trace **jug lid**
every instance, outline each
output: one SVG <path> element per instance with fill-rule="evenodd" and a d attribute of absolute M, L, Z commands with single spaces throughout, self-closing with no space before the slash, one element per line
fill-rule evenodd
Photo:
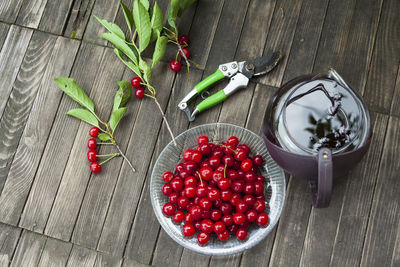
<path fill-rule="evenodd" d="M 318 75 L 308 80 L 298 83 L 288 90 L 282 97 L 278 106 L 278 116 L 275 121 L 277 130 L 276 134 L 280 143 L 290 151 L 309 154 L 316 154 L 320 148 L 325 147 L 330 149 L 335 153 L 356 147 L 358 145 L 365 134 L 366 124 L 369 123 L 369 116 L 360 97 L 354 92 L 334 70 L 330 70 L 329 75 Z"/>

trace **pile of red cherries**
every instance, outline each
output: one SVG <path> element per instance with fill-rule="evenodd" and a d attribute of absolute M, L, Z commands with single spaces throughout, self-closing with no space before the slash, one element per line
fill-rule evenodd
<path fill-rule="evenodd" d="M 235 235 L 239 240 L 245 240 L 248 235 L 248 228 L 252 223 L 261 226 L 267 226 L 269 219 L 266 209 L 264 190 L 265 177 L 259 173 L 258 167 L 262 165 L 264 161 L 261 155 L 250 157 L 251 149 L 245 144 L 239 144 L 239 140 L 236 136 L 232 136 L 220 144 L 210 143 L 207 136 L 199 136 L 197 149 L 187 149 L 183 154 L 184 161 L 176 165 L 175 173 L 168 171 L 164 173 L 162 178 L 165 183 L 162 188 L 162 193 L 169 198 L 162 208 L 164 215 L 171 216 L 173 221 L 178 224 L 183 223 L 182 231 L 184 236 L 191 237 L 197 233 L 197 240 L 200 245 L 208 243 L 211 235 L 215 234 L 219 240 L 226 241 L 231 235 Z"/>

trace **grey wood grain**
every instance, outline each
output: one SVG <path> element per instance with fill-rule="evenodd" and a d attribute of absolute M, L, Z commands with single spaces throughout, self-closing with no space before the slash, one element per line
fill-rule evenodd
<path fill-rule="evenodd" d="M 394 95 L 392 101 L 391 109 L 390 113 L 396 116 L 400 116 L 400 105 L 397 104 L 400 103 L 400 65 L 399 63 L 398 74 L 396 79 L 396 83 L 394 91 Z"/>
<path fill-rule="evenodd" d="M 58 37 L 53 51 L 43 78 L 30 114 L 13 160 L 7 180 L 0 198 L 0 219 L 4 222 L 15 225 L 19 219 L 25 202 L 27 197 L 50 131 L 62 95 L 60 91 L 53 82 L 53 77 L 69 74 L 79 45 L 77 41 L 64 38 Z"/>
<path fill-rule="evenodd" d="M 364 94 L 365 101 L 369 105 L 371 109 L 382 112 L 387 113 L 389 112 L 394 92 L 395 81 L 397 74 L 400 58 L 400 52 L 397 45 L 400 41 L 400 28 L 398 23 L 396 23 L 396 16 L 400 11 L 400 1 L 385 1 L 383 4 L 383 15 L 379 22 L 379 26 L 370 67 L 369 74 Z"/>
<path fill-rule="evenodd" d="M 5 23 L 0 23 L 0 52 L 2 48 L 2 47 L 7 36 L 7 32 L 9 31 L 10 25 L 9 25 Z"/>
<path fill-rule="evenodd" d="M 109 205 L 123 160 L 121 156 L 109 162 L 106 166 L 105 171 L 92 176 L 89 182 L 78 218 L 74 230 L 72 238 L 72 242 L 86 247 L 95 249 L 98 242 Z M 131 100 L 127 105 L 128 109 L 118 126 L 115 137 L 122 151 L 126 151 L 129 139 L 128 137 L 133 128 L 141 102 L 133 96 Z M 116 149 L 110 146 L 104 146 L 99 151 L 100 154 L 116 153 Z M 132 71 L 125 67 L 125 72 L 121 80 L 130 80 L 132 76 Z M 113 89 L 116 91 L 116 84 Z"/>
<path fill-rule="evenodd" d="M 38 266 L 45 267 L 50 266 L 54 266 L 54 267 L 58 266 L 61 267 L 66 266 L 70 253 L 72 249 L 72 244 L 51 238 L 47 238 L 44 248 L 42 252 Z"/>
<path fill-rule="evenodd" d="M 136 260 L 143 263 L 150 263 L 154 247 L 156 246 L 157 238 L 160 226 L 153 212 L 149 212 L 151 204 L 149 189 L 149 184 L 153 167 L 155 162 L 162 150 L 171 140 L 170 136 L 164 123 L 158 135 L 159 137 L 157 141 L 147 173 L 144 188 L 139 201 L 138 208 L 133 223 L 132 228 L 125 252 L 125 256 Z M 202 71 L 194 69 L 190 71 L 190 77 L 185 74 L 177 76 L 173 86 L 166 112 L 167 119 L 175 133 L 177 135 L 187 129 L 188 123 L 186 116 L 182 111 L 177 108 L 178 104 L 189 91 L 200 81 L 201 77 Z M 158 248 L 162 250 L 168 250 L 171 248 L 163 245 Z M 177 247 L 174 244 L 173 248 Z"/>
<path fill-rule="evenodd" d="M 240 262 L 241 257 L 242 253 L 238 254 L 235 254 L 228 257 L 219 256 L 215 256 L 211 257 L 211 260 L 209 266 L 216 266 L 221 267 L 225 266 L 227 267 L 234 266 L 238 266 L 238 265 Z"/>
<path fill-rule="evenodd" d="M 190 47 L 191 55 L 191 59 L 198 64 L 200 69 L 204 69 L 208 57 L 218 24 L 219 19 L 221 14 L 224 3 L 224 1 L 218 0 L 202 0 L 199 1 L 189 34 L 188 34 L 191 41 Z"/>
<path fill-rule="evenodd" d="M 372 113 L 373 123 L 373 130 L 374 134 L 371 142 L 371 146 L 367 154 L 361 163 L 347 175 L 346 187 L 344 191 L 344 198 L 340 214 L 338 215 L 339 219 L 333 249 L 329 253 L 331 258 L 330 263 L 331 266 L 354 266 L 360 264 L 362 249 L 374 190 L 379 168 L 379 160 L 382 152 L 388 119 L 387 115 Z M 320 241 L 315 242 L 320 243 Z"/>
<path fill-rule="evenodd" d="M 11 265 L 12 267 L 17 266 L 25 267 L 26 266 L 37 266 L 42 252 L 46 242 L 46 237 L 29 231 L 24 230 L 21 237 L 12 260 Z"/>
<path fill-rule="evenodd" d="M 28 47 L 16 79 L 13 83 L 13 88 L 4 110 L 0 123 L 0 152 L 1 156 L 0 161 L 0 190 L 2 189 L 6 180 L 10 167 L 27 120 L 37 93 L 39 85 L 41 81 L 54 46 L 56 37 L 43 33 L 35 32 Z"/>
<path fill-rule="evenodd" d="M 119 6 L 119 0 L 96 0 L 90 17 L 83 36 L 83 40 L 91 42 L 97 44 L 102 45 L 106 45 L 108 42 L 100 37 L 101 34 L 107 31 L 97 20 L 94 16 L 95 15 L 101 18 L 111 22 L 115 20 Z"/>
<path fill-rule="evenodd" d="M 96 251 L 75 245 L 74 245 L 71 252 L 66 266 L 69 267 L 77 267 L 75 266 L 84 267 L 90 267 L 94 266 L 97 254 Z"/>
<path fill-rule="evenodd" d="M 70 17 L 66 23 L 66 27 L 64 32 L 64 36 L 77 39 L 82 39 L 85 30 L 91 14 L 95 1 L 96 0 L 75 0 L 70 13 Z"/>
<path fill-rule="evenodd" d="M 400 264 L 400 224 L 398 224 L 398 228 L 396 237 L 396 241 L 395 246 L 393 250 L 391 265 L 392 266 L 399 266 Z"/>
<path fill-rule="evenodd" d="M 73 0 L 55 1 L 47 1 L 47 2 L 38 28 L 42 31 L 49 32 L 55 34 L 62 35 L 64 26 L 67 22 L 67 19 L 71 11 L 72 6 L 74 2 Z"/>
<path fill-rule="evenodd" d="M 320 38 L 324 22 L 329 0 L 304 0 L 301 9 L 292 46 L 287 60 L 287 64 L 283 78 L 283 84 L 296 77 L 307 74 L 312 73 L 314 62 L 316 56 Z"/>
<path fill-rule="evenodd" d="M 45 234 L 62 240 L 69 241 L 72 234 L 91 174 L 86 156 L 87 150 L 87 141 L 89 138 L 88 132 L 91 126 L 81 121 L 79 128 L 75 133 L 76 137 L 69 156 L 55 200 L 46 225 Z M 104 121 L 108 118 L 112 108 L 113 100 L 117 86 L 114 82 L 121 79 L 124 70 L 124 66 L 120 62 L 111 49 L 106 49 L 104 53 L 103 57 L 90 93 L 90 97 L 95 105 L 96 114 Z M 107 172 L 109 166 L 103 165 L 103 173 Z M 93 176 L 94 180 L 102 177 Z"/>
<path fill-rule="evenodd" d="M 13 255 L 19 239 L 21 235 L 21 229 L 8 225 L 1 223 L 0 224 L 0 262 L 1 266 L 8 266 L 11 260 Z"/>
<path fill-rule="evenodd" d="M 264 50 L 264 55 L 278 50 L 285 56 L 274 71 L 260 78 L 260 82 L 267 85 L 275 86 L 279 86 L 282 82 L 284 71 L 286 66 L 293 40 L 299 15 L 303 1 L 302 1 L 278 0 L 275 6 L 274 16 L 271 23 L 267 39 Z"/>
<path fill-rule="evenodd" d="M 157 245 L 154 251 L 154 255 L 151 264 L 152 266 L 161 267 L 167 266 L 170 267 L 175 266 L 179 266 L 181 255 L 183 251 L 183 247 L 175 242 L 174 240 L 170 238 L 168 234 L 161 228 L 158 240 Z"/>
<path fill-rule="evenodd" d="M 64 170 L 68 160 L 68 155 L 71 150 L 73 144 L 81 121 L 64 114 L 69 110 L 76 107 L 76 103 L 64 95 L 61 101 L 40 163 L 20 220 L 19 226 L 42 234 L 44 229 L 60 184 Z M 89 94 L 96 78 L 104 51 L 104 47 L 99 47 L 88 43 L 83 43 L 80 48 L 70 76 Z M 68 130 L 65 129 L 68 124 Z M 89 68 L 86 66 L 94 66 Z"/>
<path fill-rule="evenodd" d="M 142 100 L 141 106 L 130 138 L 126 155 L 132 160 L 137 172 L 132 173 L 132 171 L 124 161 L 118 179 L 117 183 L 98 245 L 98 250 L 115 255 L 122 255 L 128 237 L 132 222 L 140 196 L 154 145 L 157 139 L 157 134 L 162 122 L 162 118 L 153 101 L 150 98 Z M 161 63 L 153 70 L 151 83 L 157 91 L 158 99 L 162 108 L 165 109 L 170 93 L 174 76 L 165 63 Z"/>
<path fill-rule="evenodd" d="M 400 125 L 400 118 L 396 117 L 390 117 L 388 126 L 377 180 L 370 214 L 368 224 L 361 260 L 361 266 L 389 266 L 392 260 L 400 218 L 399 202 L 400 186 L 398 182 L 398 175 L 400 168 L 399 151 Z"/>
<path fill-rule="evenodd" d="M 121 266 L 123 259 L 124 258 L 115 257 L 102 253 L 98 252 L 94 266 L 97 267 L 117 267 Z"/>
<path fill-rule="evenodd" d="M 47 2 L 47 0 L 38 0 L 36 1 L 24 0 L 19 11 L 18 16 L 16 22 L 17 25 L 19 25 L 31 28 L 37 28 L 42 17 L 43 12 Z"/>
<path fill-rule="evenodd" d="M 148 267 L 151 265 L 141 263 L 131 259 L 127 258 L 125 258 L 122 266 L 125 267 Z"/>
<path fill-rule="evenodd" d="M 209 264 L 211 257 L 206 255 L 200 254 L 192 251 L 188 249 L 184 249 L 182 253 L 179 265 L 181 267 L 207 267 Z"/>
<path fill-rule="evenodd" d="M 274 12 L 276 0 L 271 1 L 257 0 L 252 0 L 249 5 L 246 16 L 235 57 L 235 60 L 244 60 L 253 59 L 262 56 L 265 44 Z"/>
<path fill-rule="evenodd" d="M 9 30 L 4 44 L 0 53 L 0 89 L 0 117 L 2 116 L 7 100 L 12 89 L 12 85 L 18 73 L 19 67 L 22 61 L 32 35 L 33 31 L 28 29 L 12 25 Z"/>
<path fill-rule="evenodd" d="M 3 21 L 10 23 L 14 23 L 17 17 L 19 11 L 21 7 L 23 0 L 11 0 L 9 1 L 1 1 L 0 4 L 0 20 Z"/>

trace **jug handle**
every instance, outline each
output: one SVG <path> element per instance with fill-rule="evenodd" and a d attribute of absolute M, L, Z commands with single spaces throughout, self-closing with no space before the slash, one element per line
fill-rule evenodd
<path fill-rule="evenodd" d="M 312 198 L 312 202 L 313 206 L 317 208 L 321 208 L 328 207 L 331 200 L 332 188 L 333 179 L 332 158 L 332 154 L 330 149 L 326 148 L 322 148 L 318 154 L 318 180 L 316 181 L 314 180 L 310 181 L 310 189 Z"/>

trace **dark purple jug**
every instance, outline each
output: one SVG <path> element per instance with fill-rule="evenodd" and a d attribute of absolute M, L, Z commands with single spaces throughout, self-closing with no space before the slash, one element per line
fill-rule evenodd
<path fill-rule="evenodd" d="M 293 79 L 281 87 L 270 102 L 266 113 L 263 130 L 265 143 L 273 159 L 284 169 L 295 177 L 309 180 L 312 202 L 314 207 L 327 207 L 331 199 L 333 178 L 344 174 L 353 166 L 360 161 L 369 148 L 372 133 L 369 114 L 360 96 L 348 86 L 341 76 L 331 68 L 328 73 L 315 76 L 308 75 Z"/>

